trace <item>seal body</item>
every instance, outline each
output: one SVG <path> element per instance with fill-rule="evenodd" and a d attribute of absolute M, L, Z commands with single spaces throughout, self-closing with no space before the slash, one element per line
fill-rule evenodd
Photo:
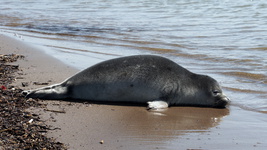
<path fill-rule="evenodd" d="M 145 103 L 149 102 L 149 106 L 153 108 L 163 107 L 167 107 L 171 105 L 202 106 L 207 107 L 225 107 L 229 100 L 222 92 L 221 88 L 216 80 L 208 76 L 196 74 L 191 72 L 172 61 L 163 57 L 151 55 L 137 55 L 133 56 L 123 57 L 102 62 L 88 68 L 67 79 L 62 83 L 26 92 L 27 97 L 45 99 L 79 99 L 92 101 L 113 102 L 124 102 Z"/>

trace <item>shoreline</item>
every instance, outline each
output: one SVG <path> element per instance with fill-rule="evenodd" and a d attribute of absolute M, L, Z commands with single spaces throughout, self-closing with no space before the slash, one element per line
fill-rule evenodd
<path fill-rule="evenodd" d="M 30 82 L 38 82 L 43 83 L 49 82 L 55 84 L 53 83 L 58 83 L 63 81 L 64 80 L 68 77 L 78 72 L 79 70 L 68 65 L 50 56 L 43 51 L 35 47 L 24 42 L 6 35 L 0 34 L 0 38 L 1 52 L 3 54 L 21 54 L 25 56 L 25 58 L 14 63 L 19 64 L 20 68 L 23 72 L 20 73 L 19 76 L 22 76 L 18 81 L 13 84 L 17 84 L 21 85 L 21 82 L 28 82 L 30 78 Z M 35 88 L 41 87 L 43 86 L 31 84 L 23 90 L 27 90 L 30 88 L 34 89 Z"/>
<path fill-rule="evenodd" d="M 50 125 L 56 130 L 48 131 L 47 137 L 53 137 L 58 141 L 62 142 L 70 149 L 127 149 L 131 150 L 138 149 L 231 149 L 263 149 L 267 147 L 267 143 L 263 142 L 267 139 L 266 115 L 241 109 L 237 107 L 231 106 L 227 109 L 200 108 L 186 107 L 172 107 L 163 112 L 149 112 L 143 107 L 128 106 L 102 105 L 61 101 L 50 101 L 40 101 L 48 106 L 45 108 L 34 108 L 28 109 L 36 114 L 49 125 Z M 34 85 L 33 82 L 53 84 L 60 82 L 79 71 L 57 60 L 37 49 L 11 37 L 0 34 L 0 39 L 1 53 L 6 54 L 16 53 L 24 55 L 26 59 L 15 62 L 15 64 L 19 64 L 21 70 L 18 74 L 18 78 L 14 84 L 26 90 L 41 87 L 45 85 Z M 21 82 L 28 82 L 29 86 L 23 88 Z"/>

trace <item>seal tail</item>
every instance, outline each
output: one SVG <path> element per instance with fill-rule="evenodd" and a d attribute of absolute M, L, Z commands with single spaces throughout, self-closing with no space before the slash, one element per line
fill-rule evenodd
<path fill-rule="evenodd" d="M 67 97 L 67 87 L 64 87 L 60 84 L 56 84 L 54 85 L 45 87 L 33 90 L 28 91 L 24 91 L 22 92 L 26 97 L 27 98 L 31 98 L 48 99 L 52 100 L 61 99 L 66 99 Z"/>

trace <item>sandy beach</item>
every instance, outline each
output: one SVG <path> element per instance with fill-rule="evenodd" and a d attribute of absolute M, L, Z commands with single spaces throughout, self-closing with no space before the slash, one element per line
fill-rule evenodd
<path fill-rule="evenodd" d="M 77 102 L 55 101 L 48 100 L 41 102 L 47 104 L 47 108 L 32 108 L 29 110 L 40 115 L 41 119 L 45 120 L 47 124 L 52 126 L 55 130 L 50 130 L 47 134 L 48 137 L 53 137 L 57 140 L 63 143 L 70 149 L 77 149 L 82 150 L 95 149 L 112 150 L 119 149 L 126 150 L 149 149 L 217 149 L 267 149 L 267 123 L 266 114 L 262 113 L 245 110 L 231 105 L 225 109 L 202 108 L 188 107 L 173 107 L 161 112 L 155 112 L 147 111 L 145 107 L 108 105 L 103 105 Z M 40 87 L 44 85 L 33 85 L 34 82 L 53 84 L 61 82 L 70 76 L 79 71 L 57 60 L 35 47 L 15 38 L 0 34 L 0 48 L 1 54 L 21 54 L 25 56 L 25 60 L 20 60 L 15 63 L 19 64 L 21 71 L 17 76 L 19 77 L 14 84 L 26 90 Z M 30 86 L 22 87 L 22 82 L 28 82 Z"/>

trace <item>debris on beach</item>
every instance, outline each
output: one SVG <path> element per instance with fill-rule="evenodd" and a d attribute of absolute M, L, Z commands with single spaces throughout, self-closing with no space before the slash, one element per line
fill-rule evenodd
<path fill-rule="evenodd" d="M 104 144 L 104 140 L 102 140 L 98 143 L 103 144 Z"/>
<path fill-rule="evenodd" d="M 25 87 L 29 86 L 29 83 L 27 82 L 22 82 L 22 86 Z"/>
<path fill-rule="evenodd" d="M 0 55 L 0 149 L 26 149 L 30 150 L 35 149 L 67 149 L 62 143 L 56 141 L 52 138 L 45 137 L 48 130 L 53 130 L 50 126 L 46 125 L 45 122 L 40 119 L 38 115 L 26 111 L 27 108 L 32 107 L 46 107 L 42 104 L 38 103 L 38 101 L 34 99 L 26 99 L 22 93 L 22 91 L 19 87 L 15 87 L 10 84 L 16 79 L 15 72 L 18 71 L 19 65 L 11 65 L 6 63 L 14 62 L 18 59 L 25 57 L 21 55 L 12 54 L 8 55 Z"/>
<path fill-rule="evenodd" d="M 44 82 L 46 83 L 34 82 L 32 83 L 35 85 L 48 85 L 50 83 Z"/>
<path fill-rule="evenodd" d="M 3 63 L 14 62 L 18 60 L 18 59 L 22 59 L 25 57 L 22 55 L 12 54 L 4 55 L 0 54 L 0 62 Z M 14 65 L 12 65 L 16 67 L 18 66 Z"/>

